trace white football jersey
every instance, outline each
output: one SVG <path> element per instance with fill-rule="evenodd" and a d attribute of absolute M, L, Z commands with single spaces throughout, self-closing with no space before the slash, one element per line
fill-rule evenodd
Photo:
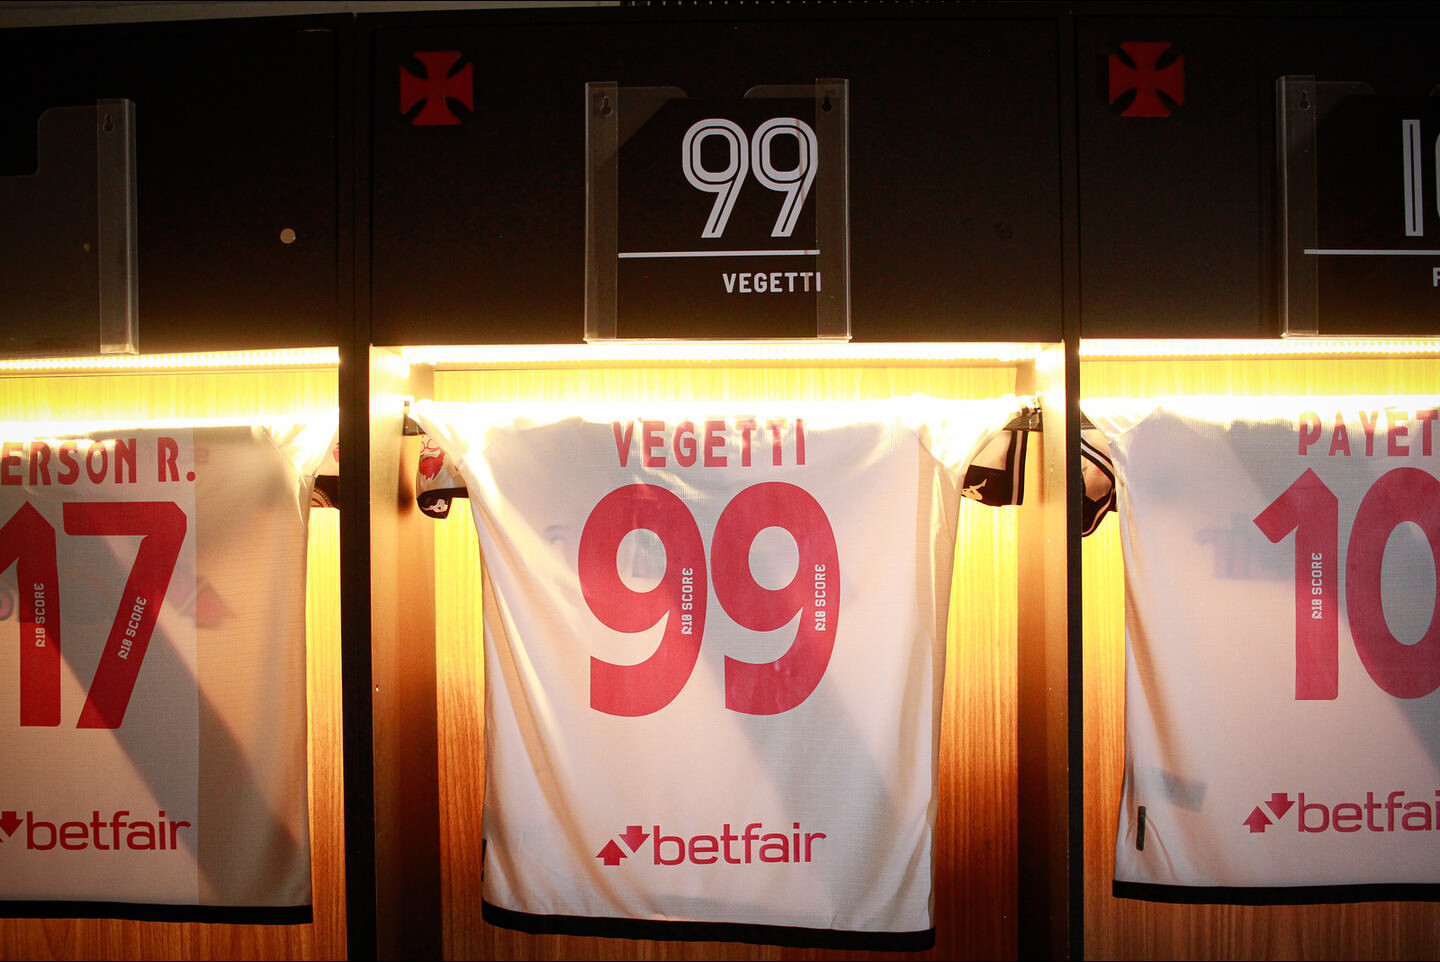
<path fill-rule="evenodd" d="M 127 913 L 127 905 L 291 909 L 310 906 L 306 746 L 305 597 L 307 519 L 314 476 L 334 450 L 335 421 L 322 424 L 185 422 L 112 426 L 0 424 L 0 590 L 11 597 L 0 632 L 0 899 L 32 903 L 26 914 L 45 914 L 39 903 L 55 902 L 57 914 L 75 914 L 65 903 L 100 903 L 85 914 Z"/>
<path fill-rule="evenodd" d="M 754 941 L 793 939 L 795 929 L 934 942 L 931 900 L 940 686 L 963 467 L 986 430 L 1004 424 L 1017 410 L 1016 400 L 951 401 L 915 397 L 881 402 L 546 404 L 415 403 L 411 413 L 464 479 L 479 534 L 486 575 L 486 778 L 484 900 L 491 921 L 539 931 L 580 931 L 570 923 L 699 923 L 715 939 L 740 924 Z M 609 934 L 646 934 L 632 925 Z"/>
<path fill-rule="evenodd" d="M 1114 464 L 1126 579 L 1126 765 L 1116 853 L 1116 894 L 1221 901 L 1404 897 L 1405 887 L 1440 883 L 1440 629 L 1436 573 L 1440 555 L 1440 399 L 1397 397 L 1202 397 L 1146 402 L 1124 400 L 1084 402 L 1084 413 L 1107 435 Z"/>

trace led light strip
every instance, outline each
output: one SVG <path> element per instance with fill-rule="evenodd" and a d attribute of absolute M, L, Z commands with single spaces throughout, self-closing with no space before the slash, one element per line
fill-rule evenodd
<path fill-rule="evenodd" d="M 638 339 L 578 345 L 443 345 L 404 347 L 398 353 L 406 363 L 451 367 L 493 367 L 651 363 L 784 363 L 807 362 L 852 363 L 1012 363 L 1033 360 L 1044 345 L 1015 342 L 930 342 L 857 344 L 852 342 L 799 339 L 792 341 L 675 341 Z M 1440 355 L 1440 338 L 1326 338 L 1276 339 L 1085 339 L 1079 346 L 1080 358 L 1246 357 Z M 0 360 L 0 373 L 181 370 L 337 366 L 337 348 L 296 349 Z"/>
<path fill-rule="evenodd" d="M 1080 341 L 1079 353 L 1080 359 L 1132 359 L 1190 357 L 1247 357 L 1260 358 L 1302 356 L 1440 356 L 1440 338 L 1349 338 L 1307 337 L 1280 339 L 1089 339 Z"/>
<path fill-rule="evenodd" d="M 399 349 L 401 356 L 407 363 L 448 367 L 501 368 L 519 366 L 546 366 L 677 363 L 692 364 L 756 363 L 890 363 L 894 364 L 1011 363 L 1033 360 L 1041 346 L 1009 342 L 993 343 L 897 343 L 867 344 L 806 339 L 791 341 L 675 341 L 638 339 L 579 345 L 418 346 Z"/>
<path fill-rule="evenodd" d="M 215 369 L 293 367 L 321 367 L 338 365 L 338 348 L 310 348 L 306 349 L 143 355 L 112 355 L 64 358 L 33 358 L 0 360 L 0 373 L 45 373 L 177 371 Z"/>

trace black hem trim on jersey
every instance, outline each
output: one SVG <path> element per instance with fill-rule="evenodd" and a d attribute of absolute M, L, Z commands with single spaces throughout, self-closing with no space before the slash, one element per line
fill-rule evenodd
<path fill-rule="evenodd" d="M 110 919 L 149 922 L 184 922 L 272 925 L 308 924 L 314 921 L 312 905 L 270 907 L 252 906 L 216 906 L 80 901 L 21 900 L 17 901 L 0 901 L 0 918 L 45 918 Z"/>
<path fill-rule="evenodd" d="M 913 932 L 863 932 L 738 923 L 671 921 L 533 914 L 504 909 L 482 901 L 482 917 L 487 923 L 532 934 L 551 934 L 664 941 L 724 941 L 799 947 L 876 951 L 919 952 L 934 948 L 935 928 Z"/>
<path fill-rule="evenodd" d="M 1420 883 L 1386 883 L 1343 885 L 1257 887 L 1190 886 L 1117 881 L 1113 882 L 1112 894 L 1116 897 L 1155 902 L 1191 904 L 1288 905 L 1389 901 L 1440 901 L 1440 884 Z"/>

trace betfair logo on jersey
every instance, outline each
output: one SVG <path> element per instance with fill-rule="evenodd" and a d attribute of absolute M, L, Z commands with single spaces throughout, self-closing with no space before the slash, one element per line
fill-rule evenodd
<path fill-rule="evenodd" d="M 752 822 L 737 832 L 726 822 L 718 835 L 700 834 L 687 837 L 679 834 L 666 834 L 657 823 L 649 833 L 641 825 L 629 825 L 625 832 L 612 838 L 595 856 L 608 866 L 617 866 L 633 854 L 637 856 L 649 841 L 653 863 L 657 866 L 731 864 L 811 862 L 819 843 L 827 838 L 826 833 L 803 831 L 800 822 L 794 821 L 790 832 L 767 831 L 763 823 Z"/>
<path fill-rule="evenodd" d="M 1386 793 L 1366 792 L 1364 800 L 1317 801 L 1302 792 L 1293 801 L 1288 793 L 1273 793 L 1270 799 L 1255 807 L 1243 822 L 1251 833 L 1262 833 L 1294 811 L 1297 831 L 1301 833 L 1415 832 L 1440 830 L 1440 790 L 1436 790 L 1434 800 L 1419 800 L 1409 797 L 1403 789 Z M 1274 814 L 1273 822 L 1267 813 Z"/>
<path fill-rule="evenodd" d="M 34 811 L 26 811 L 23 816 L 12 810 L 0 812 L 0 840 L 22 841 L 26 849 L 33 851 L 63 850 L 68 851 L 120 851 L 131 850 L 170 851 L 190 843 L 181 834 L 182 830 L 192 828 L 192 823 L 170 817 L 161 809 L 153 819 L 139 817 L 126 810 L 115 810 L 107 814 L 93 809 L 89 820 L 51 821 L 37 817 Z"/>

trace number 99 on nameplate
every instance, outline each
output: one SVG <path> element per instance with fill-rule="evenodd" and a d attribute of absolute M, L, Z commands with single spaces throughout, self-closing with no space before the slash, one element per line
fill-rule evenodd
<path fill-rule="evenodd" d="M 617 266 L 617 315 L 623 337 L 814 337 L 818 302 L 826 287 L 817 228 L 817 182 L 826 158 L 817 131 L 816 98 L 765 97 L 752 100 L 669 100 L 620 146 L 618 155 Z"/>

